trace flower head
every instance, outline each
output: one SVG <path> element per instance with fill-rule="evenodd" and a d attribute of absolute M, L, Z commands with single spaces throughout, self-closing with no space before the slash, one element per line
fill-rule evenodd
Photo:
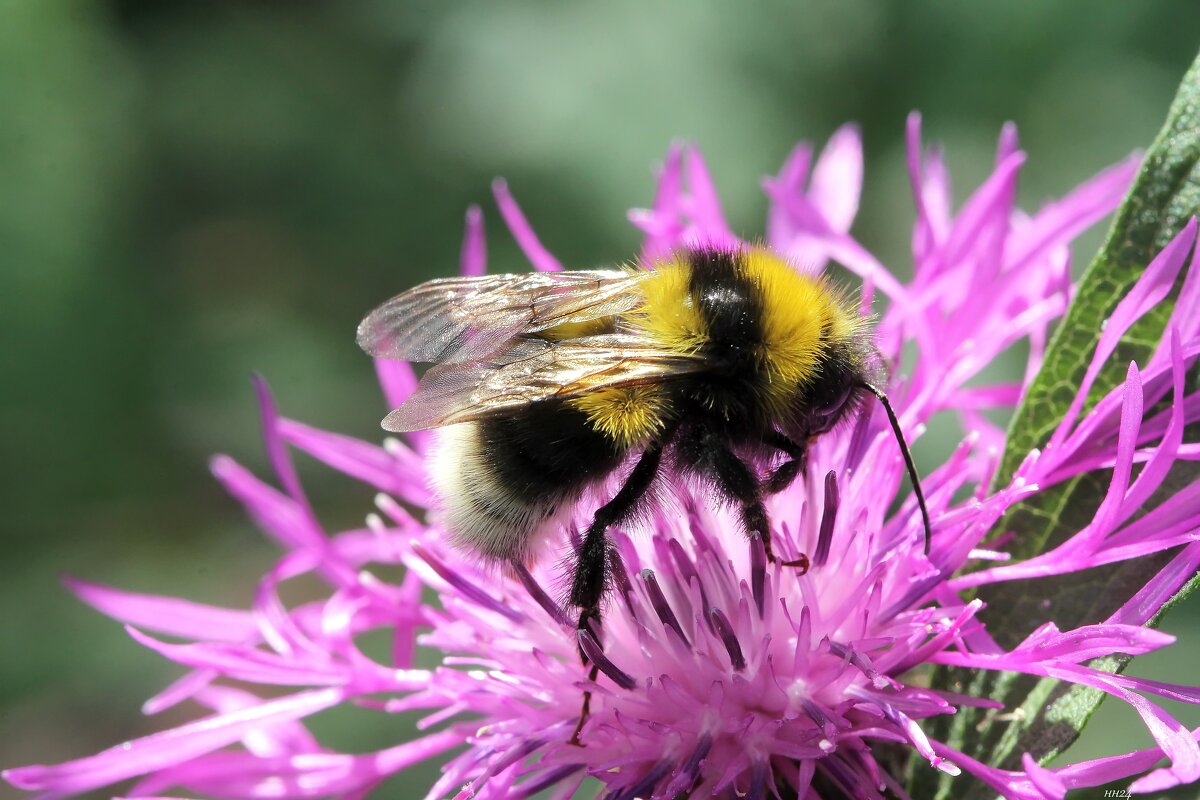
<path fill-rule="evenodd" d="M 801 144 L 764 188 L 771 200 L 767 244 L 805 270 L 834 261 L 863 277 L 863 310 L 877 290 L 890 301 L 876 331 L 880 354 L 894 366 L 906 344 L 919 353 L 908 376 L 895 369 L 890 392 L 910 442 L 935 413 L 953 412 L 969 433 L 945 464 L 924 477 L 935 534 L 927 557 L 919 515 L 883 411 L 869 405 L 854 422 L 815 441 L 804 478 L 768 502 L 782 561 L 808 554 L 813 565 L 806 574 L 768 561 L 703 489 L 681 486 L 644 525 L 611 532 L 618 557 L 600 639 L 577 632 L 554 590 L 574 547 L 569 534 L 531 572 L 489 573 L 445 544 L 436 512 L 424 523 L 406 509 L 428 507 L 424 435 L 376 446 L 279 417 L 264 384 L 258 383 L 268 453 L 281 491 L 224 457 L 213 459 L 213 472 L 285 552 L 260 583 L 253 608 L 237 611 L 71 581 L 79 597 L 125 624 L 134 639 L 189 670 L 146 705 L 150 714 L 189 699 L 212 711 L 207 717 L 78 761 L 8 770 L 12 784 L 59 797 L 139 776 L 131 794 L 152 795 L 175 787 L 221 797 L 359 797 L 416 761 L 451 754 L 428 798 L 569 797 L 588 776 L 601 781 L 607 798 L 800 795 L 879 797 L 903 791 L 880 755 L 884 744 L 915 749 L 932 768 L 954 775 L 966 770 L 1009 797 L 1054 798 L 1168 763 L 1133 783 L 1141 791 L 1200 780 L 1197 739 L 1146 696 L 1200 702 L 1200 690 L 1100 672 L 1085 662 L 1103 653 L 1148 653 L 1172 639 L 1144 625 L 1200 566 L 1200 493 L 1190 486 L 1160 501 L 1156 493 L 1173 461 L 1198 457 L 1200 446 L 1183 441 L 1184 426 L 1200 417 L 1200 394 L 1185 395 L 1184 372 L 1200 355 L 1200 271 L 1191 270 L 1157 353 L 1085 415 L 1084 398 L 1124 332 L 1170 290 L 1195 244 L 1194 220 L 1155 260 L 1109 320 L 1075 403 L 1042 451 L 1030 453 L 1007 484 L 991 490 L 1005 436 L 980 412 L 1015 406 L 1040 363 L 1048 327 L 1068 304 L 1072 238 L 1115 208 L 1137 165 L 1127 160 L 1029 217 L 1014 207 L 1016 177 L 1024 160 L 1011 127 L 1003 132 L 994 173 L 953 213 L 946 170 L 937 153 L 923 153 L 917 116 L 909 122 L 909 163 L 917 209 L 911 282 L 902 282 L 849 234 L 858 202 L 863 160 L 857 130 L 843 127 L 811 166 L 811 148 Z M 1020 772 L 995 769 L 928 736 L 922 721 L 993 701 L 924 687 L 912 670 L 930 664 L 1019 672 L 1090 686 L 1131 703 L 1156 739 L 1152 750 L 1049 770 L 1027 756 Z M 1103 623 L 1061 632 L 1050 618 L 1016 648 L 997 645 L 964 592 L 982 584 L 1070 572 L 1169 550 L 1177 553 L 1147 586 Z M 690 243 L 742 246 L 727 225 L 700 152 L 684 145 L 669 150 L 652 208 L 632 212 L 647 262 Z M 1015 502 L 1099 467 L 1112 470 L 1108 493 L 1091 523 L 1042 556 L 1008 565 L 1000 544 L 983 539 Z M 390 712 L 425 710 L 419 738 L 365 754 L 332 753 L 309 734 L 302 719 L 344 702 Z M 328 533 L 306 498 L 288 453 L 296 447 L 381 491 L 363 529 Z M 502 182 L 494 190 L 502 216 L 536 269 L 562 268 L 537 239 Z M 1025 381 L 979 384 L 980 369 L 1021 339 L 1030 345 Z M 329 585 L 326 599 L 290 607 L 280 599 L 279 584 L 312 573 Z M 487 268 L 481 213 L 469 211 L 461 271 L 477 275 Z M 416 377 L 404 363 L 378 362 L 383 389 L 393 407 L 412 391 Z M 392 633 L 392 655 L 383 663 L 366 656 L 355 637 L 381 627 Z M 580 747 L 570 743 L 585 689 L 593 696 Z M 403 565 L 399 583 L 378 577 L 378 565 Z M 435 669 L 415 667 L 419 648 L 438 654 Z M 577 656 L 580 645 L 600 671 L 593 681 Z M 290 688 L 288 694 L 256 694 L 244 684 Z"/>

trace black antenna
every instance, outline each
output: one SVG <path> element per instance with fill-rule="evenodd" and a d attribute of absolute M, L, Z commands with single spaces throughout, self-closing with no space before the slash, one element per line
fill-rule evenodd
<path fill-rule="evenodd" d="M 899 422 L 886 394 L 879 389 L 865 382 L 861 385 L 878 398 L 886 412 L 896 439 L 901 451 L 920 510 L 924 527 L 924 552 L 928 557 L 930 550 L 932 533 L 930 520 L 925 499 L 916 468 L 900 427 Z"/>

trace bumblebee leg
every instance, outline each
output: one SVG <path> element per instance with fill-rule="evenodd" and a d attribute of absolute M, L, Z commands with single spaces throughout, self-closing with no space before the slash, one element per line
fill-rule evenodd
<path fill-rule="evenodd" d="M 763 543 L 768 561 L 773 563 L 775 559 L 772 547 L 769 521 L 762 500 L 762 488 L 756 475 L 729 447 L 719 436 L 710 431 L 704 431 L 696 444 L 701 449 L 692 455 L 703 470 L 716 484 L 716 488 L 730 499 L 741 504 L 741 513 L 743 525 L 748 535 L 758 534 Z"/>
<path fill-rule="evenodd" d="M 614 498 L 597 510 L 579 551 L 571 588 L 570 603 L 581 609 L 577 627 L 578 632 L 587 631 L 599 641 L 600 604 L 607 584 L 609 558 L 607 528 L 627 519 L 634 511 L 652 484 L 659 470 L 663 449 L 662 444 L 654 444 L 645 451 Z M 591 692 L 584 692 L 583 704 L 579 721 L 570 742 L 579 745 L 579 735 L 590 709 Z M 594 665 L 588 677 L 593 681 L 599 673 Z M 583 664 L 588 662 L 581 649 L 580 654 Z"/>
<path fill-rule="evenodd" d="M 581 712 L 579 718 L 572 735 L 569 744 L 576 746 L 582 746 L 579 738 L 582 729 L 589 715 L 592 693 L 589 691 L 584 691 Z M 599 674 L 599 668 L 593 664 L 589 672 L 588 680 L 594 682 Z"/>
<path fill-rule="evenodd" d="M 598 509 L 582 543 L 575 568 L 570 596 L 571 605 L 581 608 L 578 630 L 590 630 L 589 623 L 600 619 L 599 604 L 606 586 L 608 562 L 608 549 L 607 528 L 626 520 L 636 508 L 654 481 L 661 463 L 662 445 L 654 445 L 645 451 L 613 499 Z"/>
<path fill-rule="evenodd" d="M 773 429 L 764 438 L 764 443 L 781 451 L 787 456 L 788 460 L 783 463 L 770 474 L 764 483 L 765 492 L 769 495 L 776 494 L 786 489 L 807 466 L 807 445 L 799 444 Z"/>

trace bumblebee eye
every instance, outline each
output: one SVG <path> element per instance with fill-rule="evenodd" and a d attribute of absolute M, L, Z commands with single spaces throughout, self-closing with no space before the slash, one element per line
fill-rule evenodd
<path fill-rule="evenodd" d="M 844 408 L 850 396 L 853 387 L 850 385 L 845 385 L 840 388 L 839 393 L 835 395 L 829 400 L 814 409 L 814 413 L 818 416 L 823 417 L 834 417 L 840 413 Z"/>
<path fill-rule="evenodd" d="M 806 432 L 811 436 L 822 434 L 834 427 L 841 418 L 846 409 L 854 387 L 850 385 L 826 388 L 835 388 L 835 393 L 825 395 L 814 398 L 803 398 L 807 411 L 807 419 Z"/>

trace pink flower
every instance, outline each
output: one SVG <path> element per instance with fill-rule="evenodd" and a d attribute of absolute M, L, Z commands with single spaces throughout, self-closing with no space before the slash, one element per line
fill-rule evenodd
<path fill-rule="evenodd" d="M 858 204 L 863 159 L 856 129 L 840 129 L 811 168 L 811 148 L 801 144 L 764 188 L 770 197 L 767 243 L 807 270 L 835 260 L 863 277 L 865 307 L 876 290 L 891 301 L 877 328 L 880 350 L 894 364 L 907 343 L 919 352 L 912 375 L 896 374 L 890 392 L 910 442 L 937 412 L 954 412 L 969 433 L 947 462 L 924 478 L 934 529 L 931 554 L 924 556 L 921 524 L 882 411 L 870 406 L 853 427 L 823 436 L 810 451 L 808 477 L 769 502 L 780 558 L 811 554 L 808 574 L 768 564 L 725 512 L 687 488 L 643 529 L 613 532 L 620 563 L 604 620 L 604 643 L 584 642 L 601 675 L 591 684 L 577 654 L 574 624 L 552 597 L 572 545 L 568 536 L 534 570 L 513 578 L 485 572 L 444 544 L 436 517 L 422 524 L 400 505 L 427 507 L 423 436 L 373 445 L 281 418 L 264 384 L 257 383 L 267 446 L 279 490 L 224 457 L 213 459 L 213 472 L 284 552 L 260 583 L 253 608 L 238 611 L 70 581 L 80 598 L 125 624 L 134 639 L 187 669 L 181 678 L 146 703 L 149 714 L 189 700 L 211 712 L 195 722 L 65 764 L 9 769 L 4 777 L 15 786 L 58 798 L 137 778 L 127 795 L 146 796 L 177 789 L 221 797 L 363 797 L 384 779 L 425 758 L 449 758 L 428 798 L 570 797 L 587 775 L 603 782 L 605 798 L 764 796 L 775 791 L 874 798 L 903 791 L 875 756 L 880 743 L 912 747 L 937 771 L 970 772 L 1009 798 L 1062 798 L 1069 791 L 1143 773 L 1132 790 L 1158 790 L 1200 779 L 1198 739 L 1153 701 L 1156 696 L 1200 703 L 1200 689 L 1104 673 L 1085 665 L 1098 654 L 1143 654 L 1172 642 L 1145 624 L 1200 566 L 1200 491 L 1194 485 L 1149 505 L 1173 461 L 1200 458 L 1200 444 L 1183 442 L 1183 426 L 1200 418 L 1200 394 L 1185 395 L 1184 372 L 1200 355 L 1200 271 L 1190 271 L 1158 351 L 1086 415 L 1080 412 L 1091 383 L 1128 326 L 1165 297 L 1194 248 L 1195 220 L 1164 249 L 1110 318 L 1076 402 L 1042 451 L 1030 453 L 1007 486 L 988 492 L 1005 438 L 980 412 L 1017 403 L 1040 362 L 1048 327 L 1065 309 L 1070 291 L 1069 245 L 1076 235 L 1116 208 L 1137 167 L 1130 158 L 1029 217 L 1013 207 L 1017 174 L 1024 160 L 1011 127 L 1003 133 L 995 171 L 954 214 L 945 169 L 938 155 L 922 152 L 917 116 L 909 121 L 909 164 L 918 211 L 913 237 L 914 279 L 904 284 L 849 234 Z M 999 771 L 928 737 L 923 720 L 994 701 L 925 688 L 908 677 L 925 663 L 1019 672 L 1089 686 L 1128 702 L 1143 718 L 1157 746 L 1139 753 L 1047 770 L 1027 756 L 1021 771 Z M 1060 574 L 1168 550 L 1178 553 L 1139 593 L 1103 623 L 1061 632 L 1050 618 L 1015 649 L 1000 648 L 961 592 L 986 583 Z M 1109 492 L 1091 523 L 1042 556 L 1012 565 L 981 541 L 1012 504 L 1081 472 L 1111 468 Z M 695 241 L 736 245 L 698 150 L 676 146 L 667 155 L 652 208 L 631 212 L 649 259 Z M 344 702 L 388 712 L 425 710 L 419 738 L 364 754 L 333 753 L 305 729 L 304 718 Z M 303 492 L 288 453 L 293 446 L 379 489 L 376 509 L 362 529 L 328 533 Z M 502 182 L 493 187 L 503 218 L 536 269 L 561 268 L 536 237 Z M 1021 340 L 1030 343 L 1025 382 L 981 385 L 974 379 L 995 356 Z M 310 573 L 329 585 L 328 598 L 290 608 L 280 599 L 279 584 Z M 469 211 L 461 271 L 478 275 L 487 267 L 481 213 Z M 406 363 L 377 363 L 388 403 L 398 406 L 416 384 Z M 381 627 L 392 634 L 392 656 L 380 663 L 358 649 L 356 636 Z M 594 693 L 582 747 L 569 745 L 584 688 Z M 439 667 L 415 668 L 418 648 L 438 654 Z M 397 584 L 376 576 L 383 564 L 405 568 Z M 960 572 L 983 559 L 996 566 Z"/>

